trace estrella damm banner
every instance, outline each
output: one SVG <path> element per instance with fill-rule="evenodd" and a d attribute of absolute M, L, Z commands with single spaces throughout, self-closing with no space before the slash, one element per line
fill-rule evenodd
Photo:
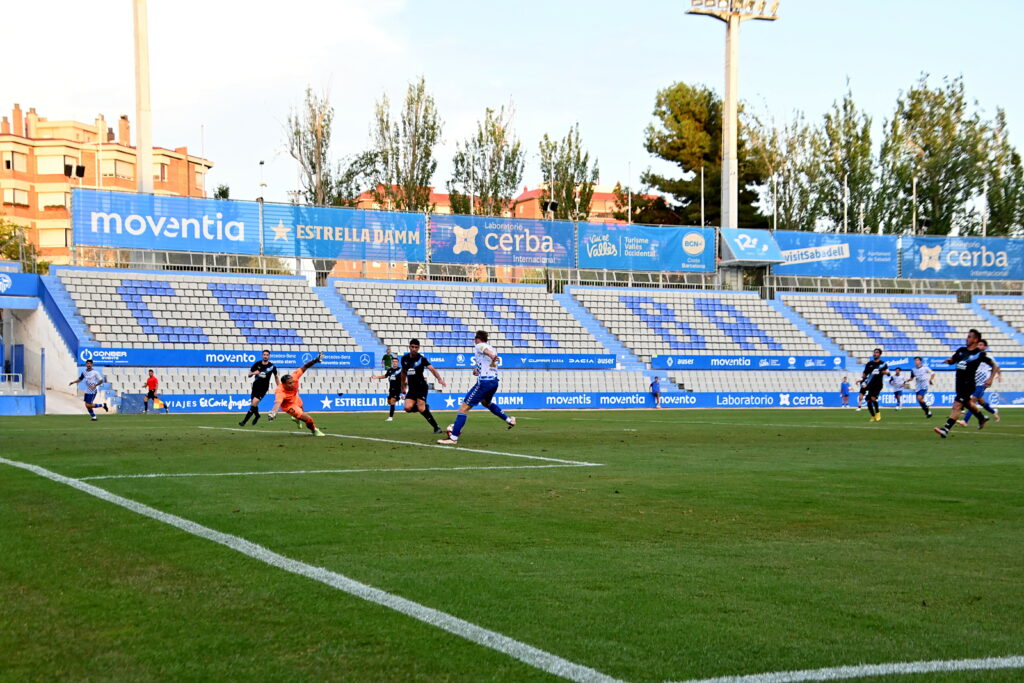
<path fill-rule="evenodd" d="M 426 262 L 425 218 L 422 214 L 372 211 L 347 208 L 324 208 L 294 205 L 266 204 L 264 210 L 264 232 L 265 254 L 273 256 L 378 261 Z"/>
<path fill-rule="evenodd" d="M 632 224 L 579 223 L 579 254 L 578 267 L 588 269 L 683 272 L 715 272 L 715 228 L 665 226 L 644 226 Z"/>

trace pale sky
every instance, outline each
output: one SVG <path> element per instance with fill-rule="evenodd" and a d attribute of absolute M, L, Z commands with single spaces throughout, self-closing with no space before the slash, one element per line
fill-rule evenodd
<path fill-rule="evenodd" d="M 643 147 L 643 130 L 650 121 L 656 92 L 679 80 L 723 89 L 724 24 L 713 19 L 687 15 L 689 0 L 642 0 L 630 3 L 595 0 L 441 0 L 223 1 L 149 0 L 154 145 L 170 148 L 185 145 L 215 162 L 206 188 L 229 184 L 232 198 L 251 199 L 259 195 L 259 160 L 265 160 L 266 199 L 286 202 L 288 190 L 297 189 L 296 165 L 284 149 L 283 124 L 290 108 L 300 104 L 306 85 L 328 92 L 335 107 L 334 157 L 367 148 L 374 103 L 386 92 L 394 104 L 403 100 L 406 84 L 423 74 L 445 124 L 435 185 L 443 191 L 456 142 L 470 135 L 486 107 L 516 106 L 515 127 L 529 155 L 523 184 L 534 188 L 540 181 L 536 148 L 544 132 L 559 138 L 578 120 L 585 147 L 600 161 L 601 184 L 635 181 L 647 166 L 671 173 L 671 166 L 649 157 Z M 741 29 L 740 96 L 748 105 L 786 121 L 796 109 L 815 122 L 845 91 L 848 79 L 857 103 L 874 117 L 877 130 L 894 109 L 896 97 L 926 71 L 937 85 L 942 76 L 964 75 L 968 93 L 990 118 L 999 106 L 1007 111 L 1012 142 L 1024 148 L 1024 93 L 1019 84 L 1024 65 L 1024 3 L 1019 0 L 781 0 L 777 22 L 745 22 Z M 8 115 L 15 101 L 47 118 L 89 121 L 102 112 L 112 126 L 121 113 L 135 121 L 131 0 L 56 1 L 6 3 L 0 25 L 0 41 L 7 55 L 0 84 L 0 114 Z"/>

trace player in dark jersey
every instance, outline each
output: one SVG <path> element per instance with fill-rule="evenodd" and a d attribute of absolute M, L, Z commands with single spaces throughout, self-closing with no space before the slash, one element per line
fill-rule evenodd
<path fill-rule="evenodd" d="M 250 416 L 254 417 L 251 423 L 256 424 L 260 418 L 259 403 L 269 391 L 271 375 L 275 380 L 275 384 L 278 380 L 278 374 L 276 365 L 270 361 L 270 350 L 263 350 L 262 359 L 251 366 L 248 377 L 255 377 L 252 384 L 251 395 L 251 407 L 239 425 L 245 426 Z"/>
<path fill-rule="evenodd" d="M 405 395 L 404 411 L 410 413 L 419 411 L 433 428 L 435 434 L 443 433 L 432 415 L 427 402 L 427 397 L 429 389 L 424 373 L 429 369 L 441 386 L 446 387 L 447 385 L 427 358 L 419 353 L 420 343 L 418 339 L 412 338 L 409 343 L 409 352 L 403 355 L 400 362 L 400 378 L 402 391 Z"/>
<path fill-rule="evenodd" d="M 878 402 L 878 398 L 883 388 L 884 376 L 889 374 L 887 363 L 881 359 L 882 352 L 880 348 L 874 348 L 872 359 L 866 363 L 861 379 L 862 389 L 866 395 L 866 403 L 870 416 L 869 421 L 873 422 L 882 421 Z"/>
<path fill-rule="evenodd" d="M 389 415 L 385 422 L 393 421 L 396 403 L 400 399 L 402 394 L 401 369 L 399 359 L 392 357 L 390 366 L 384 374 L 372 376 L 372 379 L 387 379 L 389 383 L 388 395 Z"/>
<path fill-rule="evenodd" d="M 973 394 L 976 388 L 976 374 L 979 366 L 983 363 L 991 367 L 994 374 L 999 372 L 998 366 L 979 345 L 981 337 L 977 329 L 970 329 L 967 335 L 966 346 L 960 348 L 949 358 L 945 362 L 950 365 L 955 365 L 955 396 L 950 416 L 943 427 L 936 427 L 933 431 L 943 438 L 946 438 L 964 410 L 971 412 L 978 420 L 978 429 L 982 429 L 988 421 L 976 404 Z"/>

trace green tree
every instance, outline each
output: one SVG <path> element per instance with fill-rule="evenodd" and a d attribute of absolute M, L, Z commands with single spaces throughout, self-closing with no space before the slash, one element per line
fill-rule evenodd
<path fill-rule="evenodd" d="M 707 87 L 677 83 L 657 93 L 653 114 L 657 120 L 645 129 L 645 148 L 653 155 L 677 164 L 683 173 L 683 177 L 671 178 L 648 171 L 641 177 L 644 183 L 674 199 L 673 209 L 681 216 L 685 224 L 697 225 L 700 221 L 701 182 L 700 173 L 704 169 L 705 216 L 708 224 L 720 224 L 722 155 L 722 101 L 715 92 Z M 766 174 L 761 163 L 749 154 L 745 124 L 741 123 L 738 133 L 737 154 L 739 178 L 739 200 L 738 215 L 739 227 L 767 227 L 767 222 L 754 206 L 757 199 L 756 187 L 764 183 Z"/>
<path fill-rule="evenodd" d="M 817 187 L 822 217 L 833 231 L 842 231 L 844 224 L 844 207 L 850 231 L 857 231 L 862 214 L 866 232 L 877 227 L 880 221 L 877 164 L 874 156 L 871 137 L 872 118 L 856 107 L 852 93 L 848 89 L 841 102 L 834 102 L 830 111 L 825 114 L 820 134 L 815 139 L 816 162 L 820 170 Z"/>
<path fill-rule="evenodd" d="M 630 193 L 618 182 L 612 191 L 615 197 L 615 209 L 612 216 L 617 220 L 635 223 L 658 225 L 680 225 L 683 221 L 682 217 L 670 207 L 663 197 L 659 195 L 652 195 L 649 188 L 644 188 L 639 192 Z M 632 219 L 630 220 L 629 213 L 632 209 Z"/>
<path fill-rule="evenodd" d="M 585 221 L 589 216 L 594 187 L 599 176 L 598 162 L 595 158 L 592 164 L 589 152 L 584 150 L 580 136 L 578 122 L 570 128 L 566 136 L 559 141 L 552 140 L 546 133 L 539 145 L 542 176 L 545 184 L 541 198 L 542 203 L 554 199 L 558 204 L 554 218 L 560 220 Z"/>
<path fill-rule="evenodd" d="M 300 110 L 292 110 L 288 116 L 286 126 L 286 140 L 289 153 L 299 165 L 301 182 L 307 202 L 320 206 L 328 204 L 331 198 L 334 184 L 331 166 L 329 160 L 331 133 L 334 111 L 326 94 L 318 95 L 307 86 L 304 102 Z"/>
<path fill-rule="evenodd" d="M 5 260 L 21 262 L 25 271 L 43 274 L 47 273 L 50 263 L 46 261 L 40 261 L 38 257 L 38 251 L 33 243 L 28 238 L 26 229 L 0 216 L 0 260 Z"/>
<path fill-rule="evenodd" d="M 945 79 L 941 87 L 929 88 L 927 75 L 922 75 L 918 82 L 899 97 L 892 119 L 886 122 L 880 160 L 881 168 L 879 219 L 888 232 L 909 232 L 912 224 L 912 193 L 916 178 L 918 233 L 939 235 L 974 232 L 979 217 L 967 202 L 983 193 L 986 128 L 977 113 L 969 111 L 962 78 Z"/>
<path fill-rule="evenodd" d="M 376 162 L 376 154 L 373 150 L 345 156 L 339 161 L 333 177 L 332 197 L 331 202 L 332 206 L 347 207 L 357 206 L 362 190 L 371 183 Z"/>
<path fill-rule="evenodd" d="M 372 192 L 377 203 L 390 210 L 418 212 L 433 210 L 433 205 L 430 200 L 431 181 L 437 165 L 433 149 L 440 140 L 442 125 L 433 96 L 427 92 L 424 77 L 409 84 L 403 108 L 398 119 L 391 119 L 390 102 L 385 94 L 376 105 L 372 148 L 374 164 L 370 177 L 373 183 Z"/>
<path fill-rule="evenodd" d="M 224 184 L 220 184 L 215 188 L 213 195 L 213 199 L 224 200 L 229 199 L 230 195 L 230 189 L 228 185 Z"/>
<path fill-rule="evenodd" d="M 998 109 L 995 118 L 990 127 L 987 141 L 988 157 L 985 169 L 985 202 L 987 210 L 986 234 L 994 236 L 1019 236 L 1024 234 L 1024 170 L 1020 154 L 1009 142 L 1005 111 Z"/>
<path fill-rule="evenodd" d="M 501 216 L 508 210 L 521 182 L 525 164 L 525 154 L 511 128 L 512 111 L 503 107 L 498 111 L 488 108 L 483 121 L 478 122 L 476 133 L 462 143 L 456 143 L 456 152 L 453 158 L 453 178 L 447 183 L 453 213 L 462 214 L 473 213 L 489 216 Z"/>
<path fill-rule="evenodd" d="M 814 230 L 820 214 L 819 186 L 822 174 L 815 151 L 818 134 L 806 121 L 802 113 L 797 112 L 793 120 L 780 128 L 776 123 L 767 124 L 751 115 L 748 130 L 751 154 L 761 165 L 766 175 L 765 183 L 761 188 L 761 213 L 773 219 L 772 227 L 790 230 Z"/>

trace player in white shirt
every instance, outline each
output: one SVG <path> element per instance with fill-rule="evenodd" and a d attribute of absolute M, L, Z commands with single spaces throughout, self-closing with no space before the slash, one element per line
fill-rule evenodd
<path fill-rule="evenodd" d="M 909 378 L 901 373 L 901 368 L 895 368 L 892 375 L 890 376 L 889 383 L 893 391 L 896 405 L 896 410 L 901 410 L 902 402 L 902 394 L 907 382 Z"/>
<path fill-rule="evenodd" d="M 927 395 L 931 386 L 934 382 L 935 375 L 931 368 L 923 364 L 922 357 L 914 357 L 915 367 L 910 370 L 911 379 L 915 382 L 916 398 L 921 408 L 928 418 L 932 418 L 932 414 L 926 400 Z"/>
<path fill-rule="evenodd" d="M 95 403 L 96 394 L 99 386 L 103 384 L 104 379 L 101 373 L 93 368 L 93 360 L 87 360 L 84 371 L 74 380 L 69 383 L 69 386 L 84 382 L 84 402 L 92 421 L 98 420 L 93 408 L 103 408 L 106 413 L 108 409 L 107 403 Z"/>
<path fill-rule="evenodd" d="M 980 364 L 975 374 L 976 388 L 973 394 L 977 404 L 993 415 L 997 423 L 1000 419 L 998 409 L 991 406 L 983 397 L 986 390 L 1001 373 L 997 369 L 994 373 L 992 368 L 984 364 Z M 962 420 L 957 421 L 959 425 L 966 427 L 972 414 L 968 411 Z M 982 350 L 987 352 L 987 341 L 983 339 L 979 341 L 978 347 Z"/>
<path fill-rule="evenodd" d="M 493 347 L 488 344 L 488 332 L 480 330 L 475 333 L 474 343 L 473 374 L 477 377 L 477 381 L 464 398 L 453 425 L 448 430 L 448 437 L 437 441 L 441 444 L 457 444 L 463 428 L 468 418 L 469 411 L 478 403 L 489 409 L 493 414 L 507 423 L 509 430 L 516 425 L 516 418 L 508 415 L 492 400 L 499 386 L 498 367 L 500 358 Z"/>

